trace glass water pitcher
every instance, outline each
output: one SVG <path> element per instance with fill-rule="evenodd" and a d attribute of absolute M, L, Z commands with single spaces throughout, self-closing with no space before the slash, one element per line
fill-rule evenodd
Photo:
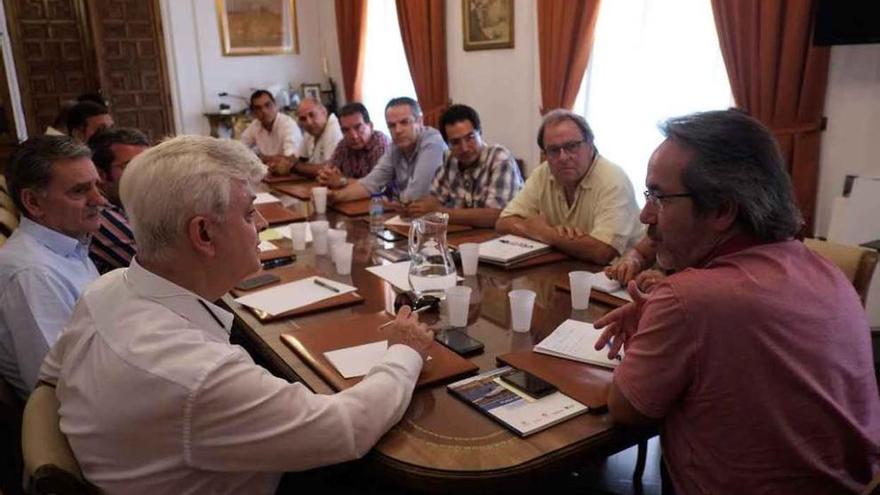
<path fill-rule="evenodd" d="M 449 215 L 445 213 L 434 212 L 413 220 L 409 232 L 409 252 L 411 259 L 409 274 L 409 281 L 413 291 L 418 297 L 428 295 L 440 297 L 444 296 L 446 288 L 456 285 L 457 281 L 456 269 L 448 249 L 446 236 Z"/>

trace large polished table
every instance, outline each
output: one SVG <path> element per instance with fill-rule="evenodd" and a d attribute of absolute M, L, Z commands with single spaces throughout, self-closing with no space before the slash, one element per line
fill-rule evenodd
<path fill-rule="evenodd" d="M 655 432 L 628 430 L 613 426 L 607 414 L 602 411 L 581 415 L 523 439 L 449 394 L 443 385 L 417 390 L 402 421 L 387 433 L 364 460 L 371 476 L 381 476 L 402 489 L 433 492 L 518 491 L 543 484 L 554 476 L 643 442 Z M 612 308 L 594 303 L 585 311 L 572 311 L 569 293 L 557 290 L 554 284 L 572 270 L 598 271 L 599 267 L 572 260 L 507 272 L 481 263 L 476 276 L 466 277 L 462 283 L 473 288 L 466 332 L 486 345 L 484 352 L 470 358 L 482 372 L 497 368 L 496 356 L 531 347 L 567 318 L 592 321 Z M 237 337 L 258 362 L 275 374 L 292 381 L 300 381 L 317 393 L 331 394 L 335 391 L 280 339 L 281 333 L 312 324 L 390 309 L 396 293 L 391 285 L 366 271 L 365 267 L 390 262 L 375 255 L 375 250 L 394 246 L 372 235 L 364 218 L 351 218 L 329 211 L 324 217 L 334 226 L 348 230 L 348 241 L 355 243 L 352 275 L 338 276 L 328 256 L 315 256 L 310 244 L 305 252 L 297 252 L 296 263 L 317 268 L 328 278 L 356 286 L 366 302 L 361 304 L 263 324 L 249 311 L 226 297 L 225 302 L 235 312 Z M 508 291 L 520 288 L 532 289 L 537 293 L 532 329 L 528 334 L 510 331 Z M 423 319 L 437 329 L 446 328 L 445 310 Z M 282 198 L 292 209 L 302 206 L 290 197 Z M 406 240 L 396 246 L 406 248 Z"/>

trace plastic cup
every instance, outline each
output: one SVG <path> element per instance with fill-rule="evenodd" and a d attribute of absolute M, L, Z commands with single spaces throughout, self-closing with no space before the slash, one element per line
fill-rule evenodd
<path fill-rule="evenodd" d="M 479 255 L 479 243 L 464 243 L 459 246 L 459 251 L 461 258 L 463 274 L 466 276 L 476 275 Z"/>
<path fill-rule="evenodd" d="M 353 250 L 353 244 L 348 242 L 337 242 L 332 248 L 332 256 L 336 266 L 337 274 L 342 275 L 347 275 L 351 273 Z"/>
<path fill-rule="evenodd" d="M 511 314 L 511 321 L 512 329 L 517 332 L 528 332 L 530 328 L 534 303 L 536 295 L 534 291 L 522 289 L 510 291 L 508 294 L 510 302 Z"/>
<path fill-rule="evenodd" d="M 343 229 L 328 229 L 327 233 L 328 249 L 331 255 L 331 259 L 335 262 L 334 246 L 341 242 L 345 242 L 347 235 L 347 231 Z"/>
<path fill-rule="evenodd" d="M 589 304 L 592 285 L 592 273 L 584 271 L 574 271 L 569 273 L 570 288 L 571 296 L 571 305 L 573 310 L 583 310 L 588 308 Z"/>
<path fill-rule="evenodd" d="M 449 322 L 452 327 L 466 327 L 469 307 L 470 297 L 472 289 L 466 286 L 453 286 L 445 290 Z"/>
<path fill-rule="evenodd" d="M 313 236 L 313 246 L 317 255 L 326 255 L 328 252 L 328 242 L 327 233 L 329 229 L 329 223 L 325 220 L 311 222 L 311 229 Z"/>
<path fill-rule="evenodd" d="M 325 214 L 326 210 L 327 200 L 327 195 L 328 191 L 327 187 L 320 186 L 318 187 L 313 187 L 311 190 L 312 195 L 315 205 L 315 209 L 317 214 Z"/>
<path fill-rule="evenodd" d="M 289 227 L 293 248 L 296 251 L 304 251 L 306 248 L 306 234 L 307 224 L 304 222 L 299 222 L 290 225 Z"/>

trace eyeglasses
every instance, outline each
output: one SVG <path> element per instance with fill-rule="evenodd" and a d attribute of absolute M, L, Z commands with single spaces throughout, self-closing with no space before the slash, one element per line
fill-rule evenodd
<path fill-rule="evenodd" d="M 449 138 L 448 142 L 451 147 L 456 147 L 460 146 L 466 142 L 471 143 L 475 142 L 479 136 L 479 131 L 471 131 L 471 132 L 461 137 L 455 138 Z"/>
<path fill-rule="evenodd" d="M 653 190 L 648 189 L 643 192 L 647 205 L 648 204 L 662 209 L 662 200 L 683 197 L 694 197 L 694 193 L 677 193 L 663 194 Z"/>
<path fill-rule="evenodd" d="M 565 143 L 558 145 L 554 145 L 548 146 L 544 149 L 545 153 L 549 158 L 556 159 L 560 157 L 563 150 L 569 155 L 576 153 L 579 147 L 587 141 L 583 140 L 578 140 Z"/>

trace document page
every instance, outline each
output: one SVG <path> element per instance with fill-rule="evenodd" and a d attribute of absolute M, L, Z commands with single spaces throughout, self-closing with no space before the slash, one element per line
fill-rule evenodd
<path fill-rule="evenodd" d="M 627 301 L 632 301 L 632 298 L 626 290 L 618 281 L 610 279 L 603 271 L 592 274 L 594 275 L 591 278 L 592 288 Z"/>
<path fill-rule="evenodd" d="M 267 192 L 258 192 L 254 201 L 254 205 L 270 203 L 276 202 L 280 202 L 280 199 L 271 194 Z"/>
<path fill-rule="evenodd" d="M 395 263 L 367 267 L 366 270 L 375 275 L 387 281 L 399 290 L 406 291 L 412 290 L 409 278 L 410 261 L 403 261 Z M 459 275 L 456 280 L 464 280 Z"/>
<path fill-rule="evenodd" d="M 601 334 L 600 330 L 596 329 L 592 324 L 569 319 L 559 325 L 556 330 L 534 347 L 534 352 L 570 359 L 581 362 L 612 368 L 616 367 L 621 359 L 607 359 L 608 347 L 598 351 L 594 350 L 594 344 Z"/>
<path fill-rule="evenodd" d="M 306 306 L 347 293 L 357 290 L 355 287 L 318 276 L 314 276 L 284 284 L 243 296 L 235 299 L 236 302 L 265 312 L 273 316 Z M 316 280 L 327 286 L 319 285 Z M 328 288 L 333 287 L 336 291 Z"/>
<path fill-rule="evenodd" d="M 370 369 L 381 361 L 387 350 L 388 346 L 387 340 L 376 342 L 325 352 L 324 355 L 345 379 L 366 375 Z"/>
<path fill-rule="evenodd" d="M 411 225 L 411 221 L 402 219 L 399 214 L 385 221 L 384 224 L 390 226 L 404 226 L 408 227 Z"/>
<path fill-rule="evenodd" d="M 501 262 L 507 262 L 513 260 L 549 249 L 548 245 L 537 241 L 513 235 L 506 235 L 499 238 L 480 243 L 479 252 L 480 258 Z"/>

